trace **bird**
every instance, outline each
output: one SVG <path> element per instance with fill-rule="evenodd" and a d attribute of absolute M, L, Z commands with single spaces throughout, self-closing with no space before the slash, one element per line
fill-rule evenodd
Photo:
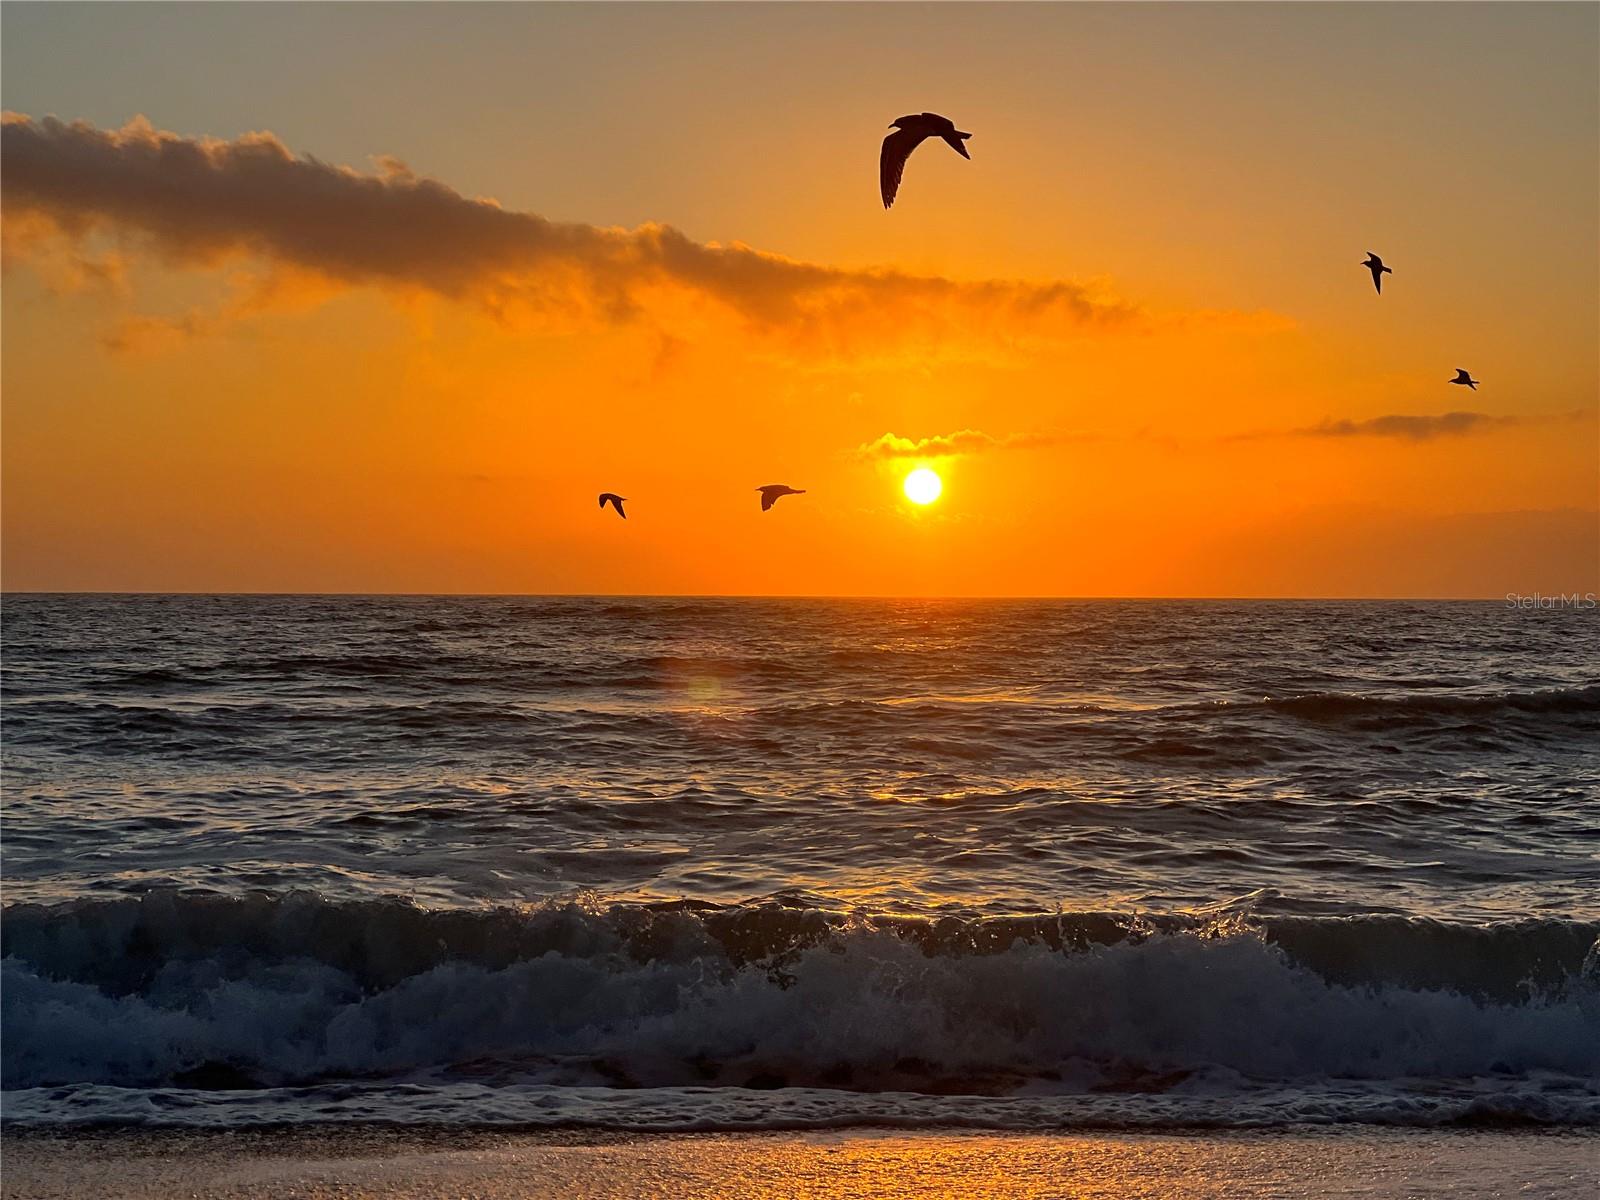
<path fill-rule="evenodd" d="M 1371 272 L 1375 288 L 1381 295 L 1381 276 L 1386 273 L 1393 273 L 1391 268 L 1384 265 L 1380 257 L 1369 251 L 1367 259 L 1361 265 L 1368 268 Z"/>
<path fill-rule="evenodd" d="M 1476 390 L 1478 381 L 1472 379 L 1468 371 L 1458 367 L 1456 377 L 1448 381 L 1451 384 L 1463 385 L 1467 386 L 1473 390 Z"/>
<path fill-rule="evenodd" d="M 880 184 L 883 203 L 886 210 L 892 206 L 899 188 L 906 161 L 916 147 L 929 137 L 938 135 L 962 157 L 971 160 L 964 143 L 972 134 L 957 130 L 951 120 L 937 114 L 925 112 L 901 117 L 890 124 L 897 131 L 884 137 L 880 156 Z"/>
<path fill-rule="evenodd" d="M 755 490 L 761 492 L 761 508 L 763 512 L 768 510 L 782 497 L 787 495 L 804 494 L 805 489 L 797 489 L 781 484 L 763 485 Z"/>
<path fill-rule="evenodd" d="M 603 509 L 609 502 L 621 518 L 626 519 L 626 514 L 623 506 L 626 498 L 609 492 L 599 494 L 599 507 Z"/>

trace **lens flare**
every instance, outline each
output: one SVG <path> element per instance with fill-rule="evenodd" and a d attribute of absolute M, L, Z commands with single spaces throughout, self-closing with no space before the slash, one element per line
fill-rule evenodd
<path fill-rule="evenodd" d="M 905 478 L 903 484 L 904 493 L 909 500 L 918 505 L 927 505 L 937 500 L 942 491 L 942 480 L 931 468 L 921 467 L 910 472 Z"/>

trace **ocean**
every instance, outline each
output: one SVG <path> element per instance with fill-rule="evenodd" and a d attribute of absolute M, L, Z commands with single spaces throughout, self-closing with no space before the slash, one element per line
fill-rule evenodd
<path fill-rule="evenodd" d="M 1600 1126 L 1600 611 L 1431 602 L 1037 601 L 9 595 L 3 603 L 3 1110 L 8 1125 L 244 1126 L 360 1122 L 649 1130 L 967 1127 L 1032 1130 L 1270 1127 L 1312 1124 Z"/>

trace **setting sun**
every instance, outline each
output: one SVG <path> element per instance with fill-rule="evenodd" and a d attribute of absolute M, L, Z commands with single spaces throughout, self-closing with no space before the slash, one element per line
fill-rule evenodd
<path fill-rule="evenodd" d="M 917 505 L 927 505 L 938 499 L 942 491 L 942 480 L 931 468 L 921 467 L 909 473 L 904 480 L 903 489 L 907 498 Z"/>

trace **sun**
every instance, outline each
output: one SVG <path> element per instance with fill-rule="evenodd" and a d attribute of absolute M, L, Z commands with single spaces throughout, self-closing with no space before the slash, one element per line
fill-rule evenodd
<path fill-rule="evenodd" d="M 903 488 L 906 497 L 915 504 L 922 505 L 930 504 L 939 498 L 942 491 L 942 481 L 936 472 L 926 467 L 919 467 L 908 474 L 904 479 Z"/>

